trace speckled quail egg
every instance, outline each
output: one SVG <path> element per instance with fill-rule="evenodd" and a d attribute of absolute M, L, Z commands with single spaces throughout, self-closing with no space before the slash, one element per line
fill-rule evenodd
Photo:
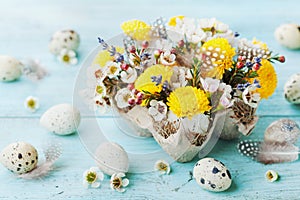
<path fill-rule="evenodd" d="M 0 81 L 6 82 L 13 81 L 19 78 L 22 74 L 22 63 L 16 59 L 10 56 L 2 55 L 0 55 Z"/>
<path fill-rule="evenodd" d="M 5 167 L 13 172 L 18 174 L 22 174 L 30 171 L 34 169 L 36 166 L 38 162 L 38 155 L 37 151 L 32 145 L 25 142 L 17 142 L 9 145 L 2 150 L 0 154 L 0 161 Z"/>
<path fill-rule="evenodd" d="M 73 30 L 62 30 L 54 33 L 50 41 L 49 45 L 49 49 L 52 54 L 57 55 L 64 49 L 76 51 L 78 49 L 80 42 L 80 38 L 78 33 Z"/>
<path fill-rule="evenodd" d="M 40 123 L 42 127 L 43 127 L 49 131 L 59 135 L 68 135 L 74 133 L 77 129 L 80 123 L 81 118 L 80 113 L 76 108 L 69 104 L 59 104 L 50 108 L 44 113 L 40 119 Z"/>
<path fill-rule="evenodd" d="M 129 164 L 129 159 L 127 153 L 123 148 L 123 147 L 116 143 L 112 142 L 107 142 L 100 145 L 99 146 L 96 150 L 95 154 L 96 162 L 100 170 L 104 172 L 106 174 L 110 175 L 121 172 L 124 173 L 128 172 Z"/>
<path fill-rule="evenodd" d="M 284 89 L 284 95 L 287 101 L 293 104 L 300 104 L 300 73 L 298 73 L 293 75 L 292 75 L 285 84 Z"/>
<path fill-rule="evenodd" d="M 229 171 L 225 165 L 221 162 L 213 158 L 205 158 L 200 160 L 195 164 L 193 172 L 193 175 L 200 187 L 207 190 L 215 192 L 220 192 L 228 189 L 230 186 L 232 182 L 231 175 Z"/>
<path fill-rule="evenodd" d="M 280 44 L 288 48 L 293 49 L 299 49 L 300 47 L 300 26 L 296 24 L 283 24 L 276 29 L 274 34 L 276 39 L 279 43 Z"/>
<path fill-rule="evenodd" d="M 300 130 L 298 124 L 294 121 L 290 119 L 280 119 L 276 121 L 275 121 L 269 125 L 265 131 L 264 140 L 267 142 L 276 142 L 283 143 L 285 142 L 294 143 L 292 144 L 296 143 L 300 134 Z"/>

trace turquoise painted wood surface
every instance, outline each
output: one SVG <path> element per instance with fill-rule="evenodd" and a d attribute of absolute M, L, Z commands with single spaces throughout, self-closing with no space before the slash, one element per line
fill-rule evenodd
<path fill-rule="evenodd" d="M 188 182 L 195 161 L 186 164 L 172 163 L 172 175 L 159 177 L 156 173 L 128 174 L 131 182 L 126 193 L 122 194 L 112 191 L 109 187 L 109 177 L 107 177 L 99 189 L 85 189 L 82 185 L 82 173 L 94 164 L 93 158 L 84 147 L 77 134 L 66 137 L 59 137 L 46 132 L 39 125 L 39 118 L 50 106 L 60 103 L 72 103 L 73 88 L 77 74 L 84 59 L 97 44 L 97 35 L 107 39 L 121 32 L 119 26 L 122 21 L 134 18 L 139 18 L 149 23 L 159 16 L 169 17 L 180 14 L 192 17 L 215 17 L 230 25 L 232 29 L 237 31 L 244 37 L 250 38 L 254 36 L 264 41 L 275 51 L 285 55 L 287 60 L 286 64 L 274 66 L 278 73 L 278 87 L 273 97 L 263 101 L 259 108 L 258 113 L 261 117 L 251 138 L 262 138 L 264 130 L 272 121 L 286 116 L 300 123 L 300 107 L 288 104 L 283 98 L 283 85 L 290 75 L 299 71 L 300 58 L 299 51 L 290 51 L 278 45 L 274 40 L 273 33 L 276 27 L 283 23 L 293 22 L 300 23 L 299 3 L 295 0 L 282 1 L 278 0 L 256 1 L 247 2 L 235 0 L 231 1 L 175 1 L 171 0 L 161 1 L 157 0 L 147 1 L 99 1 L 95 0 L 81 1 L 55 0 L 42 3 L 36 0 L 20 1 L 14 0 L 0 2 L 0 54 L 12 55 L 19 59 L 34 58 L 39 59 L 47 68 L 50 75 L 38 83 L 33 83 L 24 78 L 12 83 L 0 83 L 0 149 L 12 142 L 22 140 L 27 141 L 40 149 L 44 142 L 51 139 L 56 140 L 63 144 L 64 150 L 62 156 L 55 165 L 55 170 L 46 177 L 39 180 L 26 180 L 18 179 L 3 167 L 0 167 L 0 199 L 203 199 L 298 199 L 300 195 L 300 165 L 299 161 L 291 163 L 268 165 L 262 165 L 239 155 L 235 147 L 238 141 L 220 141 L 209 155 L 224 162 L 233 174 L 233 184 L 228 191 L 220 193 L 213 193 L 202 190 L 194 181 Z M 61 28 L 73 28 L 79 32 L 82 40 L 79 50 L 80 56 L 80 62 L 77 66 L 67 67 L 60 64 L 55 59 L 48 51 L 47 46 L 52 33 Z M 23 107 L 23 100 L 30 95 L 40 97 L 41 107 L 35 114 L 27 113 Z M 280 181 L 273 183 L 268 183 L 264 178 L 264 173 L 269 169 L 274 169 L 281 175 Z M 83 122 L 91 119 L 83 112 Z M 102 119 L 108 123 L 114 123 L 110 117 Z M 88 127 L 81 126 L 78 131 L 87 131 Z"/>

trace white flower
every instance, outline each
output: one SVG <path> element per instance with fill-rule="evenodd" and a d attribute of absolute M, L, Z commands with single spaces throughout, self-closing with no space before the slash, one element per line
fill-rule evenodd
<path fill-rule="evenodd" d="M 24 107 L 28 110 L 32 112 L 35 112 L 39 107 L 39 99 L 35 97 L 31 96 L 30 96 L 26 98 L 24 102 Z"/>
<path fill-rule="evenodd" d="M 230 85 L 226 85 L 225 83 L 221 83 L 219 86 L 218 91 L 224 92 L 223 93 L 220 99 L 220 101 L 221 105 L 225 107 L 226 108 L 227 108 L 233 105 L 234 101 L 233 102 L 231 94 L 232 90 L 232 89 Z"/>
<path fill-rule="evenodd" d="M 254 85 L 251 85 L 249 86 L 243 91 L 242 96 L 244 103 L 252 107 L 253 108 L 257 108 L 259 102 L 261 98 L 260 99 L 260 95 L 259 93 L 255 93 L 255 90 L 258 88 Z"/>
<path fill-rule="evenodd" d="M 62 49 L 60 52 L 60 54 L 58 56 L 58 60 L 63 63 L 67 64 L 76 65 L 78 63 L 78 59 L 77 59 L 75 51 L 66 49 Z"/>
<path fill-rule="evenodd" d="M 150 102 L 150 108 L 148 109 L 148 113 L 153 117 L 155 121 L 160 121 L 166 117 L 167 112 L 167 108 L 166 104 L 162 101 L 152 100 Z"/>
<path fill-rule="evenodd" d="M 125 174 L 123 173 L 119 173 L 117 174 L 113 174 L 111 177 L 110 182 L 110 186 L 112 190 L 115 190 L 119 192 L 125 192 L 125 188 L 123 188 L 129 185 L 129 180 L 127 178 L 123 178 L 125 177 Z"/>
<path fill-rule="evenodd" d="M 125 108 L 129 106 L 130 106 L 129 101 L 130 99 L 134 98 L 134 96 L 131 91 L 127 88 L 123 88 L 123 89 L 118 90 L 116 96 L 115 94 L 115 99 L 117 103 L 117 106 L 120 108 Z"/>
<path fill-rule="evenodd" d="M 187 79 L 193 78 L 192 77 L 189 69 L 183 67 L 179 67 L 175 66 L 174 68 L 173 66 L 173 74 L 171 78 L 171 87 L 174 89 L 181 87 L 182 87 L 186 86 L 188 82 Z"/>
<path fill-rule="evenodd" d="M 208 129 L 209 123 L 209 117 L 207 115 L 203 114 L 197 114 L 199 115 L 195 115 L 192 119 L 184 118 L 182 121 L 183 126 L 189 131 L 192 132 L 200 134 L 206 133 Z"/>
<path fill-rule="evenodd" d="M 96 167 L 91 167 L 90 169 L 85 171 L 83 174 L 83 184 L 87 189 L 90 185 L 93 188 L 98 188 L 100 185 L 101 184 L 100 181 L 103 181 L 104 177 L 104 174 Z"/>
<path fill-rule="evenodd" d="M 104 114 L 106 112 L 107 108 L 107 104 L 105 100 L 104 98 L 103 100 L 103 96 L 99 95 L 97 95 L 94 97 L 94 101 L 95 109 L 99 114 Z"/>
<path fill-rule="evenodd" d="M 137 78 L 137 71 L 133 68 L 129 67 L 126 71 L 122 71 L 120 75 L 121 75 L 121 80 L 126 83 L 133 83 Z"/>
<path fill-rule="evenodd" d="M 168 50 L 166 51 L 160 55 L 160 60 L 161 64 L 166 65 L 171 65 L 175 64 L 176 60 L 175 62 L 176 57 L 175 54 L 170 54 L 172 53 Z"/>
<path fill-rule="evenodd" d="M 162 160 L 158 160 L 155 164 L 154 166 L 154 170 L 160 172 L 161 176 L 163 174 L 169 174 L 171 170 L 169 163 L 165 162 L 167 161 Z"/>
<path fill-rule="evenodd" d="M 198 23 L 199 27 L 199 28 L 203 29 L 207 29 L 210 30 L 213 26 L 214 28 L 215 22 L 216 24 L 216 19 L 214 18 L 202 18 L 204 19 L 199 19 Z"/>
<path fill-rule="evenodd" d="M 117 76 L 117 74 L 118 76 L 121 70 L 120 65 L 120 63 L 112 62 L 114 61 L 110 61 L 108 62 L 107 62 L 105 66 L 105 70 L 109 78 L 113 78 Z"/>
<path fill-rule="evenodd" d="M 104 84 L 102 83 L 104 82 L 99 82 L 96 86 L 95 90 L 96 94 L 97 95 L 102 96 L 100 97 L 106 96 L 106 88 Z"/>
<path fill-rule="evenodd" d="M 209 92 L 212 93 L 217 91 L 219 87 L 220 83 L 220 80 L 211 78 L 207 77 L 209 78 L 202 79 L 204 78 L 200 78 L 200 80 L 202 84 L 204 90 Z"/>

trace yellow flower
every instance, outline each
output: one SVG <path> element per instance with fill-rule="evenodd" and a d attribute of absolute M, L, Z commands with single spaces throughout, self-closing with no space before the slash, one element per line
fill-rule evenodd
<path fill-rule="evenodd" d="M 174 26 L 175 27 L 177 23 L 177 19 L 182 20 L 184 19 L 184 16 L 180 15 L 179 16 L 175 16 L 171 18 L 170 19 L 168 23 L 169 26 Z"/>
<path fill-rule="evenodd" d="M 268 50 L 268 48 L 267 44 L 262 42 L 263 41 L 260 41 L 255 38 L 254 39 L 253 37 L 252 44 L 257 45 L 259 45 L 260 48 L 264 50 Z"/>
<path fill-rule="evenodd" d="M 149 35 L 151 28 L 151 26 L 150 26 L 144 22 L 139 20 L 132 20 L 124 22 L 121 24 L 121 28 L 125 34 L 130 36 L 131 37 L 136 40 L 147 40 L 149 39 Z"/>
<path fill-rule="evenodd" d="M 185 86 L 187 87 L 181 87 L 174 90 L 167 99 L 168 100 L 167 104 L 169 108 L 176 116 L 181 117 L 186 117 L 191 118 L 195 115 L 200 113 L 204 113 L 205 111 L 209 111 L 211 108 L 210 103 L 204 91 L 195 87 L 189 86 Z"/>
<path fill-rule="evenodd" d="M 261 98 L 265 98 L 266 99 L 271 96 L 274 92 L 276 88 L 277 84 L 277 76 L 274 68 L 271 63 L 267 60 L 263 59 L 261 63 L 262 65 L 258 71 L 257 70 L 258 76 L 258 77 L 250 79 L 250 82 L 253 83 L 255 78 L 256 79 L 258 80 L 261 87 L 256 90 L 260 95 Z"/>
<path fill-rule="evenodd" d="M 110 53 L 106 50 L 102 50 L 104 51 L 100 51 L 95 57 L 93 61 L 92 65 L 99 65 L 100 67 L 104 67 L 108 61 L 113 61 L 114 59 L 114 57 L 110 55 Z M 125 53 L 124 52 L 124 48 L 120 47 L 116 47 L 116 51 L 121 54 Z"/>
<path fill-rule="evenodd" d="M 167 66 L 161 65 L 153 65 L 145 70 L 137 79 L 135 83 L 135 89 L 137 89 L 139 91 L 146 91 L 152 94 L 161 92 L 162 88 L 162 84 L 167 80 L 169 82 L 173 73 L 173 72 L 172 68 Z M 151 78 L 154 76 L 162 76 L 161 83 L 161 84 L 156 85 L 156 82 L 153 82 Z"/>
<path fill-rule="evenodd" d="M 225 38 L 215 38 L 206 42 L 202 47 L 202 52 L 204 59 L 203 64 L 201 68 L 201 75 L 204 77 L 210 77 L 220 79 L 222 79 L 224 72 L 229 69 L 233 67 L 233 58 L 235 54 L 235 50 L 229 43 Z"/>

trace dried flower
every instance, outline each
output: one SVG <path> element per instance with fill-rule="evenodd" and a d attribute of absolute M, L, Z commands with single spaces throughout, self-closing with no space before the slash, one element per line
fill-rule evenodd
<path fill-rule="evenodd" d="M 145 91 L 151 93 L 151 94 L 158 93 L 162 90 L 162 84 L 157 84 L 157 82 L 153 82 L 152 77 L 161 76 L 161 83 L 163 83 L 166 81 L 168 81 L 169 82 L 172 76 L 173 72 L 171 68 L 167 66 L 159 65 L 153 65 L 145 70 L 137 79 L 135 83 L 135 88 L 139 91 Z"/>
<path fill-rule="evenodd" d="M 167 112 L 167 108 L 166 104 L 162 101 L 152 100 L 150 102 L 150 108 L 148 109 L 148 113 L 153 117 L 155 121 L 160 121 L 166 117 Z"/>
<path fill-rule="evenodd" d="M 165 65 L 170 66 L 175 64 L 176 60 L 175 61 L 176 57 L 174 53 L 173 55 L 169 50 L 165 51 L 164 53 L 160 54 L 160 60 L 161 64 Z"/>
<path fill-rule="evenodd" d="M 121 108 L 125 108 L 131 105 L 130 103 L 130 99 L 134 99 L 134 94 L 133 96 L 132 90 L 131 92 L 128 88 L 124 88 L 119 90 L 118 89 L 116 96 L 115 94 L 115 99 L 118 107 Z"/>
<path fill-rule="evenodd" d="M 113 174 L 111 177 L 110 182 L 110 186 L 112 190 L 115 190 L 119 192 L 124 192 L 126 191 L 124 187 L 127 187 L 129 184 L 129 180 L 127 178 L 123 178 L 125 177 L 125 174 L 123 173 L 119 173 L 117 174 Z"/>
<path fill-rule="evenodd" d="M 35 112 L 39 107 L 39 99 L 35 97 L 31 96 L 30 96 L 26 98 L 24 102 L 24 107 L 28 110 L 32 112 Z"/>
<path fill-rule="evenodd" d="M 137 76 L 137 71 L 133 68 L 129 67 L 126 71 L 122 71 L 120 74 L 121 76 L 121 80 L 126 83 L 132 83 L 136 80 Z"/>
<path fill-rule="evenodd" d="M 118 76 L 121 70 L 120 65 L 121 64 L 116 62 L 110 61 L 108 62 L 107 62 L 105 66 L 105 70 L 107 74 L 107 75 L 109 78 L 113 78 L 117 76 L 117 74 Z"/>
<path fill-rule="evenodd" d="M 93 188 L 97 188 L 99 187 L 101 183 L 99 182 L 103 181 L 104 177 L 104 174 L 96 167 L 91 167 L 90 169 L 85 171 L 83 174 L 83 184 L 87 189 L 90 185 Z"/>
<path fill-rule="evenodd" d="M 204 90 L 209 92 L 212 93 L 217 91 L 219 87 L 220 83 L 220 80 L 211 78 L 209 77 L 208 77 L 204 79 L 202 78 L 200 78 L 200 80 L 202 84 Z"/>
<path fill-rule="evenodd" d="M 274 182 L 274 181 L 278 180 L 279 177 L 277 172 L 276 172 L 272 170 L 268 170 L 265 175 L 266 179 L 270 182 Z"/>
<path fill-rule="evenodd" d="M 129 21 L 123 22 L 121 25 L 121 27 L 124 33 L 129 36 L 136 40 L 140 40 L 141 41 L 145 40 L 149 40 L 149 34 L 151 30 L 151 28 L 149 25 L 142 21 L 138 20 L 131 20 Z"/>
<path fill-rule="evenodd" d="M 242 96 L 244 103 L 252 107 L 252 108 L 256 108 L 257 107 L 260 100 L 260 94 L 256 92 L 255 92 L 257 88 L 254 84 L 253 84 L 249 86 L 243 91 Z"/>
<path fill-rule="evenodd" d="M 108 63 L 106 62 L 113 61 L 114 61 L 115 58 L 111 54 L 108 50 L 102 50 L 104 51 L 100 51 L 95 57 L 93 61 L 93 65 L 100 65 L 98 66 L 103 67 Z M 124 48 L 117 46 L 115 48 L 117 53 L 123 54 L 124 52 Z"/>
<path fill-rule="evenodd" d="M 253 83 L 256 78 L 259 81 L 261 88 L 259 88 L 255 91 L 259 93 L 261 98 L 265 98 L 266 99 L 271 96 L 274 92 L 277 86 L 277 76 L 274 68 L 272 64 L 267 60 L 263 59 L 261 62 L 262 65 L 258 71 L 257 70 L 258 77 L 250 79 L 250 82 Z"/>
<path fill-rule="evenodd" d="M 76 65 L 78 62 L 78 60 L 76 56 L 76 52 L 72 50 L 64 49 L 63 48 L 60 52 L 60 54 L 58 56 L 58 60 L 63 63 L 67 64 Z"/>
<path fill-rule="evenodd" d="M 155 164 L 154 169 L 155 171 L 159 171 L 161 175 L 165 174 L 169 174 L 171 170 L 169 163 L 163 160 L 158 160 Z"/>
<path fill-rule="evenodd" d="M 210 110 L 211 108 L 210 103 L 204 91 L 195 87 L 189 86 L 185 86 L 187 87 L 181 87 L 174 90 L 167 99 L 168 100 L 167 104 L 172 112 L 179 117 L 188 117 L 190 118 L 197 114 L 202 113 L 203 113 Z"/>

